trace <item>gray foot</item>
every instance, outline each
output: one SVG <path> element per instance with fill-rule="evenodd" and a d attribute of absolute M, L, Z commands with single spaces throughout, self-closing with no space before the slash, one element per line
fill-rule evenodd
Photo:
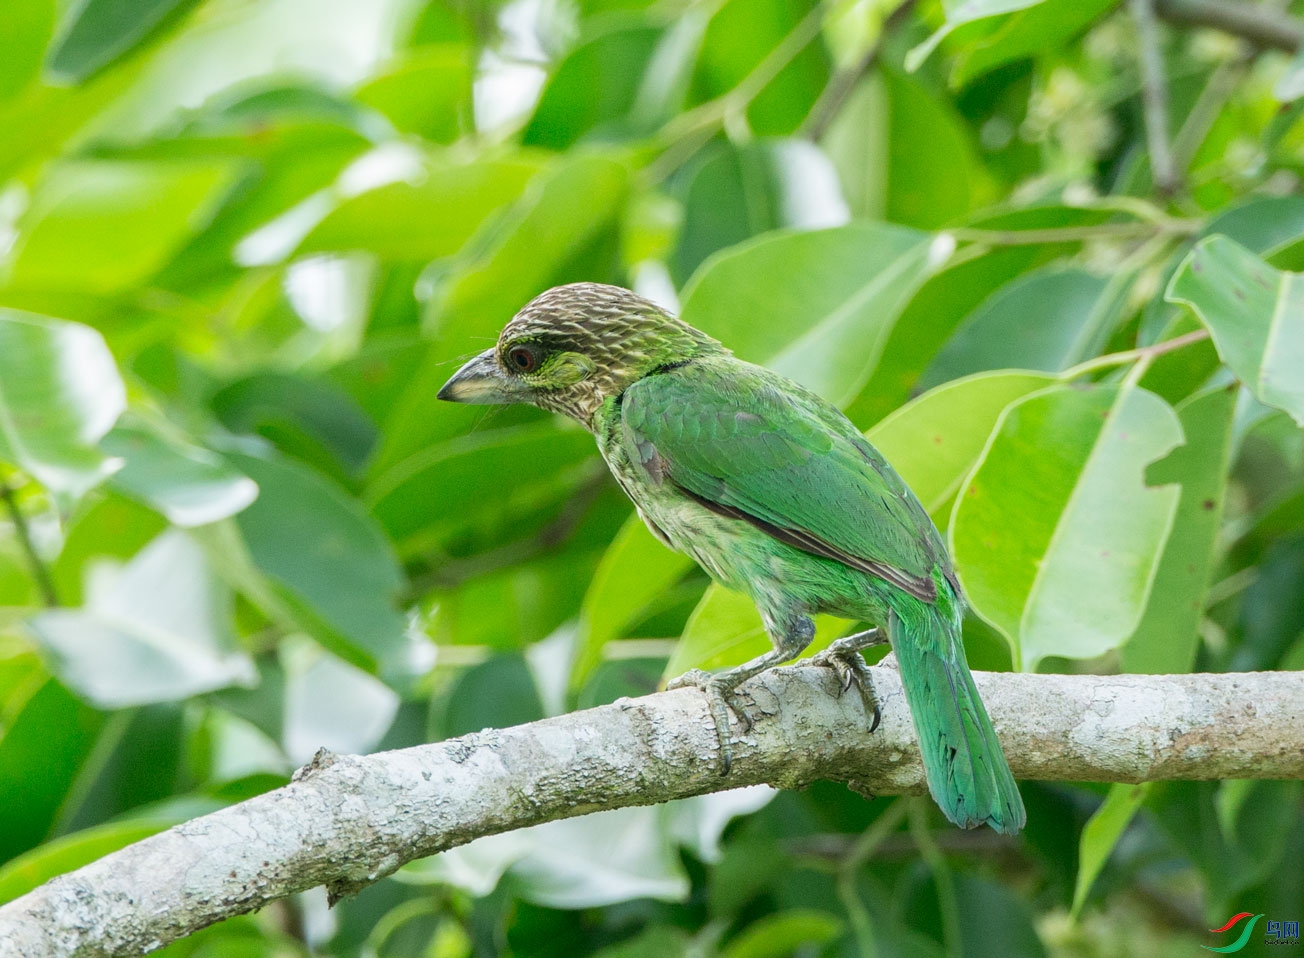
<path fill-rule="evenodd" d="M 706 695 L 711 716 L 715 725 L 719 741 L 720 776 L 727 776 L 732 766 L 732 739 L 730 714 L 737 716 L 745 732 L 751 728 L 752 722 L 743 709 L 736 703 L 732 686 L 721 680 L 721 676 L 712 674 L 700 669 L 692 669 L 667 683 L 667 690 L 689 687 L 698 688 Z"/>
<path fill-rule="evenodd" d="M 835 640 L 829 647 L 812 658 L 812 664 L 832 668 L 840 679 L 841 692 L 847 691 L 853 684 L 857 686 L 867 716 L 871 716 L 870 733 L 874 732 L 880 724 L 881 714 L 869 667 L 861 654 L 862 649 L 885 643 L 887 639 L 877 628 Z"/>

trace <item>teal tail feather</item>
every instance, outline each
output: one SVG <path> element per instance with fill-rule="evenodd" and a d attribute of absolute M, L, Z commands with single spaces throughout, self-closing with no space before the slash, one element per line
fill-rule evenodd
<path fill-rule="evenodd" d="M 929 790 L 948 820 L 965 829 L 986 823 L 999 833 L 1015 834 L 1025 826 L 1026 814 L 1019 791 L 968 668 L 961 637 L 961 603 L 944 601 L 935 606 L 906 596 L 894 603 L 887 627 L 920 746 Z"/>

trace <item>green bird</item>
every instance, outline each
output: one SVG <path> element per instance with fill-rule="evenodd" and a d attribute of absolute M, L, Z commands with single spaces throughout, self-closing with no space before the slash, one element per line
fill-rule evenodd
<path fill-rule="evenodd" d="M 773 649 L 745 664 L 713 676 L 695 669 L 670 685 L 695 685 L 706 691 L 720 736 L 722 765 L 728 772 L 731 708 L 747 722 L 733 695 L 741 681 L 799 656 L 814 636 L 813 614 L 826 613 L 881 626 L 896 655 L 932 796 L 950 821 L 967 828 L 985 823 L 1001 833 L 1016 834 L 1027 820 L 1022 800 L 968 667 L 961 639 L 964 600 L 944 543 L 927 513 L 898 474 L 840 411 L 804 387 L 768 369 L 739 360 L 722 344 L 624 288 L 583 282 L 550 289 L 532 300 L 504 328 L 496 346 L 471 359 L 441 388 L 438 399 L 486 404 L 527 403 L 569 416 L 592 432 L 605 462 L 656 538 L 693 558 L 716 582 L 749 595 L 759 609 Z M 838 640 L 815 660 L 838 670 L 845 689 L 857 683 L 877 726 L 878 711 L 862 649 L 884 641 L 878 628 Z"/>

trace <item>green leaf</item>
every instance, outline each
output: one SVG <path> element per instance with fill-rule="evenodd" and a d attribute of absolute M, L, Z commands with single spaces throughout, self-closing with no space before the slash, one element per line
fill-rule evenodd
<path fill-rule="evenodd" d="M 971 22 L 998 15 L 1026 9 L 1044 2 L 1046 0 L 943 0 L 942 5 L 945 15 L 945 22 L 927 40 L 910 50 L 905 57 L 905 68 L 912 73 L 924 62 L 944 39 L 959 27 Z"/>
<path fill-rule="evenodd" d="M 576 655 L 571 674 L 571 689 L 579 689 L 601 661 L 602 650 L 608 642 L 621 636 L 624 630 L 636 622 L 642 613 L 694 565 L 691 558 L 670 548 L 655 538 L 638 515 L 632 514 L 605 553 L 590 583 L 581 607 L 581 622 Z"/>
<path fill-rule="evenodd" d="M 1304 425 L 1304 344 L 1304 274 L 1277 271 L 1236 242 L 1222 236 L 1213 236 L 1201 241 L 1182 263 L 1169 285 L 1165 299 L 1189 306 L 1210 331 L 1221 358 L 1262 403 L 1286 411 L 1299 425 Z"/>
<path fill-rule="evenodd" d="M 1082 831 L 1080 842 L 1079 865 L 1070 917 L 1077 920 L 1096 880 L 1135 814 L 1146 798 L 1151 783 L 1129 784 L 1112 784 L 1105 800 L 1088 821 Z"/>
<path fill-rule="evenodd" d="M 990 177 L 983 166 L 967 121 L 952 104 L 934 96 L 916 78 L 885 69 L 883 76 L 890 112 L 887 142 L 886 220 L 929 229 L 947 225 L 994 198 Z"/>
<path fill-rule="evenodd" d="M 406 649 L 406 622 L 394 605 L 405 580 L 388 540 L 359 504 L 316 474 L 290 461 L 232 454 L 233 463 L 260 486 L 259 498 L 234 518 L 250 560 L 294 617 L 316 638 L 341 657 L 365 669 L 398 668 Z"/>
<path fill-rule="evenodd" d="M 813 229 L 841 225 L 848 220 L 848 211 L 839 186 L 836 169 L 819 148 L 801 139 L 762 140 L 740 146 L 727 143 L 712 143 L 672 181 L 671 191 L 684 206 L 682 229 L 669 266 L 676 283 L 685 283 L 709 256 L 765 232 L 782 227 Z"/>
<path fill-rule="evenodd" d="M 1147 487 L 1144 468 L 1182 442 L 1181 424 L 1172 409 L 1155 395 L 1132 386 L 1098 385 L 1055 386 L 1022 398 L 1006 408 L 980 460 L 958 495 L 951 523 L 952 554 L 973 608 L 1008 638 L 1017 665 L 1031 671 L 1045 655 L 1089 659 L 1117 647 L 1134 632 L 1144 610 L 1161 552 L 1176 513 L 1180 491 L 1176 486 Z"/>
<path fill-rule="evenodd" d="M 88 584 L 84 609 L 54 609 L 39 613 L 29 623 L 33 633 L 50 658 L 54 672 L 67 684 L 97 706 L 110 709 L 180 699 L 234 684 L 249 684 L 256 678 L 250 658 L 237 648 L 231 633 L 231 597 L 222 583 L 213 576 L 203 550 L 183 533 L 173 529 L 162 534 L 122 568 L 96 567 Z"/>
<path fill-rule="evenodd" d="M 19 225 L 19 234 L 7 263 L 6 280 L 9 286 L 27 289 L 50 289 L 99 295 L 119 292 L 142 284 L 164 266 L 181 245 L 205 227 L 233 187 L 237 167 L 226 161 L 186 160 L 80 160 L 60 163 L 43 179 Z"/>
<path fill-rule="evenodd" d="M 74 698 L 57 680 L 51 679 L 30 686 L 31 690 L 18 702 L 12 697 L 5 703 L 6 721 L 0 739 L 0 794 L 5 795 L 4 828 L 0 830 L 0 863 L 43 842 L 54 823 L 65 798 L 95 742 L 104 722 L 104 716 Z"/>
<path fill-rule="evenodd" d="M 802 233 L 777 232 L 722 252 L 705 263 L 684 291 L 682 319 L 718 338 L 741 359 L 763 364 L 798 381 L 840 405 L 853 399 L 872 372 L 884 342 L 901 310 L 948 249 L 934 247 L 931 236 L 911 229 L 881 224 L 855 224 L 833 229 Z"/>
<path fill-rule="evenodd" d="M 385 439 L 372 464 L 376 475 L 439 441 L 464 433 L 484 417 L 484 410 L 444 404 L 432 412 L 431 401 L 456 364 L 495 340 L 504 324 L 532 297 L 554 283 L 596 278 L 566 271 L 566 264 L 608 236 L 613 243 L 615 223 L 627 195 L 629 169 L 613 155 L 584 151 L 560 159 L 533 183 L 522 200 L 486 229 L 486 234 L 442 273 L 434 295 L 428 303 L 424 322 L 433 342 L 423 364 L 392 409 L 382 431 Z"/>
<path fill-rule="evenodd" d="M 806 29 L 809 39 L 785 65 L 765 83 L 746 106 L 746 118 L 751 130 L 759 136 L 790 135 L 805 118 L 829 79 L 830 57 L 819 37 L 818 23 L 813 24 L 807 19 L 819 6 L 814 0 L 725 0 L 709 21 L 698 57 L 692 91 L 703 101 L 726 94 L 751 77 L 777 46 Z"/>
<path fill-rule="evenodd" d="M 197 0 L 86 0 L 78 6 L 50 51 L 47 61 L 48 70 L 56 79 L 81 83 L 138 46 L 163 23 L 171 18 L 174 22 L 193 5 Z"/>
<path fill-rule="evenodd" d="M 572 50 L 561 63 L 544 88 L 533 116 L 522 137 L 525 145 L 564 151 L 587 133 L 608 139 L 623 132 L 622 126 L 630 126 L 629 133 L 649 132 L 644 122 L 642 131 L 631 122 L 629 115 L 644 80 L 644 73 L 662 35 L 662 29 L 637 22 L 612 27 L 596 34 Z"/>
<path fill-rule="evenodd" d="M 1124 672 L 1149 673 L 1188 672 L 1194 666 L 1199 645 L 1198 625 L 1204 609 L 1227 488 L 1237 391 L 1223 387 L 1196 393 L 1176 406 L 1186 441 L 1165 459 L 1153 464 L 1146 474 L 1149 484 L 1181 483 L 1181 496 L 1172 529 L 1155 577 L 1145 613 L 1133 637 L 1121 648 L 1121 664 Z"/>
<path fill-rule="evenodd" d="M 450 143 L 471 129 L 471 104 L 474 58 L 470 48 L 462 44 L 435 44 L 407 51 L 355 91 L 354 99 L 383 113 L 400 132 L 417 135 L 434 142 Z"/>
<path fill-rule="evenodd" d="M 4 37 L 5 55 L 0 61 L 0 102 L 21 92 L 35 77 L 40 67 L 46 46 L 53 32 L 56 18 L 56 5 L 54 0 L 26 0 L 0 5 L 0 37 Z"/>
<path fill-rule="evenodd" d="M 686 623 L 682 637 L 676 646 L 664 670 L 664 679 L 673 678 L 692 668 L 711 670 L 731 667 L 745 662 L 770 650 L 771 644 L 758 611 L 752 599 L 745 594 L 712 583 L 706 591 Z M 819 614 L 813 617 L 816 629 L 812 642 L 804 654 L 812 654 L 821 650 L 832 641 L 847 632 L 847 620 Z"/>
<path fill-rule="evenodd" d="M 750 924 L 720 951 L 721 958 L 785 958 L 799 951 L 828 944 L 841 936 L 844 926 L 843 921 L 831 913 L 814 909 L 798 908 L 767 915 Z"/>
<path fill-rule="evenodd" d="M 1034 57 L 1047 50 L 1059 48 L 1088 28 L 1101 15 L 1117 6 L 1117 0 L 1046 0 L 1009 15 L 994 31 L 960 48 L 950 79 L 952 87 L 962 87 L 997 68 L 1016 60 Z"/>
<path fill-rule="evenodd" d="M 546 422 L 461 436 L 433 445 L 377 476 L 367 489 L 366 500 L 371 512 L 403 555 L 446 548 L 452 538 L 470 528 L 512 526 L 515 514 L 568 495 L 597 458 L 593 438 L 580 429 L 559 429 L 554 422 Z"/>
<path fill-rule="evenodd" d="M 230 517 L 248 506 L 257 496 L 258 486 L 213 452 L 141 427 L 117 426 L 101 441 L 100 446 L 105 452 L 122 459 L 123 467 L 109 479 L 113 488 L 157 510 L 175 525 L 183 527 L 198 526 Z"/>
<path fill-rule="evenodd" d="M 1007 282 L 1043 260 L 1048 252 L 1053 256 L 1063 247 L 1018 246 L 996 249 L 977 257 L 958 257 L 928 278 L 903 311 L 884 346 L 882 357 L 874 372 L 857 397 L 845 410 L 851 420 L 864 428 L 898 408 L 919 391 L 918 382 L 932 358 L 962 321 L 991 294 Z"/>
<path fill-rule="evenodd" d="M 1006 407 L 1024 396 L 1055 383 L 1055 377 L 1034 372 L 1003 371 L 978 374 L 940 386 L 906 405 L 870 429 L 866 435 L 905 480 L 940 527 L 944 527 L 957 492 L 985 450 L 988 439 Z"/>
<path fill-rule="evenodd" d="M 104 479 L 118 466 L 94 446 L 107 433 L 126 406 L 125 388 L 102 336 L 90 327 L 0 308 L 0 459 L 21 468 L 63 499 L 75 499 Z"/>
<path fill-rule="evenodd" d="M 169 827 L 168 823 L 127 821 L 96 826 L 46 843 L 15 858 L 0 868 L 0 904 L 14 900 L 54 877 L 73 870 Z"/>
<path fill-rule="evenodd" d="M 999 289 L 975 310 L 936 356 L 920 382 L 924 388 L 984 369 L 1016 368 L 1057 372 L 1098 352 L 1113 325 L 1122 304 L 1111 281 L 1082 269 L 1053 266 L 1026 273 Z"/>
<path fill-rule="evenodd" d="M 448 161 L 430 162 L 411 180 L 385 184 L 347 198 L 318 224 L 301 242 L 298 253 L 329 251 L 368 251 L 390 259 L 426 261 L 455 254 L 483 225 L 489 216 L 516 201 L 540 168 L 539 160 L 519 155 L 510 159 L 461 163 Z"/>

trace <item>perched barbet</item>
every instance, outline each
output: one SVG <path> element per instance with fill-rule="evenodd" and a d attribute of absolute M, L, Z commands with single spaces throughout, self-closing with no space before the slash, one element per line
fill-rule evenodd
<path fill-rule="evenodd" d="M 932 796 L 949 819 L 964 828 L 986 823 L 1001 833 L 1017 833 L 1027 819 L 1020 795 L 969 670 L 960 636 L 964 602 L 944 543 L 924 508 L 889 464 L 842 413 L 808 389 L 767 369 L 739 360 L 717 341 L 626 289 L 582 282 L 552 289 L 533 299 L 504 327 L 497 344 L 466 363 L 438 393 L 439 399 L 482 404 L 527 403 L 570 416 L 594 433 L 601 455 L 651 531 L 665 544 L 694 558 L 718 583 L 749 595 L 759 608 L 773 650 L 733 669 L 713 675 L 695 670 L 670 684 L 700 686 L 707 694 L 721 740 L 722 763 L 727 774 L 730 751 L 729 708 L 734 708 L 734 690 L 743 680 L 800 655 L 814 636 L 811 615 L 823 612 L 880 626 L 896 655 Z M 815 660 L 838 670 L 845 688 L 858 684 L 876 728 L 879 715 L 867 666 L 860 650 L 883 641 L 878 628 L 836 641 Z"/>

